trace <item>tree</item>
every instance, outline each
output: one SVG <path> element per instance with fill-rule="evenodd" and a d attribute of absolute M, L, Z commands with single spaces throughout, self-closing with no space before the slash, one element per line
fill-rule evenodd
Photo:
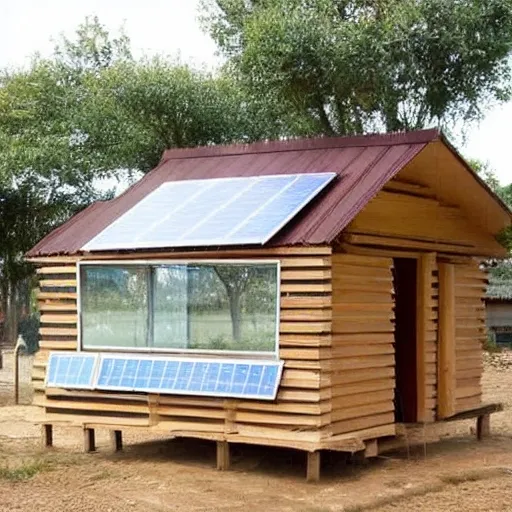
<path fill-rule="evenodd" d="M 512 209 L 512 183 L 507 186 L 502 186 L 494 171 L 488 162 L 483 162 L 476 159 L 471 159 L 467 161 L 471 166 L 484 180 L 488 184 L 492 191 L 498 195 L 508 207 Z M 508 281 L 512 280 L 512 259 L 500 260 L 492 259 L 485 263 L 489 271 L 492 280 L 497 281 Z M 512 228 L 509 227 L 501 232 L 498 236 L 500 243 L 510 251 L 512 250 Z"/>
<path fill-rule="evenodd" d="M 23 254 L 49 231 L 93 200 L 105 196 L 95 189 L 93 180 L 108 169 L 101 164 L 103 156 L 97 151 L 83 152 L 81 143 L 85 136 L 80 124 L 81 100 L 84 95 L 84 76 L 97 72 L 115 60 L 117 55 L 127 56 L 122 42 L 112 43 L 97 20 L 88 20 L 79 28 L 77 43 L 64 39 L 53 60 L 34 59 L 29 69 L 0 71 L 0 217 L 2 221 L 0 228 L 0 309 L 5 313 L 4 339 L 9 343 L 15 343 L 20 311 L 26 310 L 33 270 L 23 259 Z"/>
<path fill-rule="evenodd" d="M 444 125 L 454 120 L 472 120 L 481 116 L 483 109 L 490 101 L 508 99 L 510 71 L 508 59 L 512 45 L 512 0 L 466 0 L 462 1 L 422 0 L 202 0 L 205 8 L 204 24 L 225 55 L 258 95 L 273 94 L 291 110 L 307 119 L 313 131 L 327 135 L 343 135 L 383 129 L 389 131 L 417 129 L 432 125 Z"/>
<path fill-rule="evenodd" d="M 101 117 L 84 115 L 84 131 L 92 135 L 91 140 L 109 141 L 109 150 L 112 165 L 145 171 L 155 168 L 165 149 L 225 143 L 244 142 L 277 137 L 285 131 L 279 116 L 274 115 L 267 103 L 251 95 L 235 78 L 224 73 L 213 74 L 196 70 L 182 63 L 156 58 L 135 62 L 123 62 L 106 69 L 97 75 L 89 77 L 88 93 L 84 100 L 84 111 L 98 111 L 102 113 Z"/>

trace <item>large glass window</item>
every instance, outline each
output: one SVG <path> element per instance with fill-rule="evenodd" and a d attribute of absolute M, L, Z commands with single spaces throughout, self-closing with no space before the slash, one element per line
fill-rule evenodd
<path fill-rule="evenodd" d="M 278 307 L 278 263 L 209 263 L 193 262 L 174 264 L 121 265 L 115 264 L 81 264 L 80 269 L 81 332 L 83 348 L 108 348 L 174 350 L 275 352 L 276 347 Z"/>

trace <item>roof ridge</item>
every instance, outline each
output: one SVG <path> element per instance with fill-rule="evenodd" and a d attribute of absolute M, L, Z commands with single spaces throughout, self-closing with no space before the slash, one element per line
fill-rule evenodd
<path fill-rule="evenodd" d="M 214 145 L 191 148 L 178 148 L 168 149 L 164 151 L 160 164 L 170 160 L 207 157 L 276 152 L 313 150 L 318 149 L 331 149 L 362 146 L 366 147 L 373 146 L 390 146 L 394 145 L 427 143 L 437 139 L 441 134 L 440 130 L 436 128 L 406 132 L 377 133 L 338 137 L 295 138 L 280 140 L 269 140 L 243 144 Z"/>

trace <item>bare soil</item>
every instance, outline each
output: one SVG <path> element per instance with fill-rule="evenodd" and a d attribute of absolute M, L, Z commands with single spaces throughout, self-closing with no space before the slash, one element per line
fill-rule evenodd
<path fill-rule="evenodd" d="M 504 402 L 507 410 L 492 416 L 492 437 L 479 443 L 471 433 L 476 421 L 459 422 L 453 425 L 453 437 L 434 444 L 388 455 L 364 464 L 348 460 L 341 453 L 323 455 L 322 478 L 320 484 L 306 484 L 305 479 L 305 454 L 295 451 L 238 445 L 233 447 L 232 471 L 222 472 L 215 471 L 215 447 L 213 443 L 193 440 L 155 438 L 134 429 L 124 431 L 125 450 L 119 454 L 110 453 L 108 431 L 97 431 L 98 452 L 93 454 L 82 454 L 82 430 L 75 428 L 56 428 L 54 434 L 55 449 L 41 450 L 39 427 L 32 423 L 39 410 L 29 405 L 13 406 L 11 380 L 6 376 L 12 365 L 0 371 L 0 439 L 0 511 L 59 512 L 237 511 L 328 512 L 336 511 L 357 512 L 368 510 L 383 512 L 398 511 L 511 511 L 512 506 L 512 369 L 505 356 L 498 355 L 486 363 L 484 378 L 485 401 Z M 24 386 L 21 401 L 30 400 L 30 388 Z"/>

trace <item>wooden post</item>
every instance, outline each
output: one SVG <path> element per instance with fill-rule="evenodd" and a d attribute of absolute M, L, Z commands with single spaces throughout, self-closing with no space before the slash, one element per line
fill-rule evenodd
<path fill-rule="evenodd" d="M 366 442 L 365 446 L 365 450 L 364 452 L 365 458 L 370 458 L 379 456 L 378 455 L 378 442 L 376 438 L 375 440 L 371 440 Z"/>
<path fill-rule="evenodd" d="M 307 452 L 307 482 L 318 482 L 320 479 L 320 454 L 319 450 L 314 452 Z"/>
<path fill-rule="evenodd" d="M 439 262 L 439 323 L 438 366 L 438 388 L 437 392 L 438 406 L 437 410 L 439 419 L 445 419 L 455 414 L 456 369 L 455 365 L 456 361 L 455 318 L 455 269 L 453 264 Z"/>
<path fill-rule="evenodd" d="M 87 453 L 96 451 L 95 438 L 95 430 L 92 428 L 84 428 L 84 451 Z"/>
<path fill-rule="evenodd" d="M 42 425 L 41 426 L 41 430 L 42 446 L 46 448 L 52 447 L 53 445 L 53 426 L 50 424 L 44 424 Z"/>
<path fill-rule="evenodd" d="M 421 423 L 426 421 L 427 417 L 426 412 L 426 354 L 427 332 L 432 291 L 432 274 L 435 263 L 435 253 L 422 254 L 418 259 L 417 268 L 417 288 L 416 341 L 416 363 L 417 385 L 417 422 Z"/>
<path fill-rule="evenodd" d="M 116 452 L 122 451 L 123 447 L 122 435 L 122 431 L 120 430 L 114 430 L 110 432 L 110 436 L 111 446 L 113 451 Z"/>
<path fill-rule="evenodd" d="M 484 415 L 478 416 L 477 421 L 477 439 L 480 440 L 490 435 L 490 414 L 486 414 Z"/>
<path fill-rule="evenodd" d="M 217 469 L 223 471 L 229 469 L 230 465 L 230 456 L 229 443 L 225 441 L 217 441 L 216 449 L 217 459 Z"/>

